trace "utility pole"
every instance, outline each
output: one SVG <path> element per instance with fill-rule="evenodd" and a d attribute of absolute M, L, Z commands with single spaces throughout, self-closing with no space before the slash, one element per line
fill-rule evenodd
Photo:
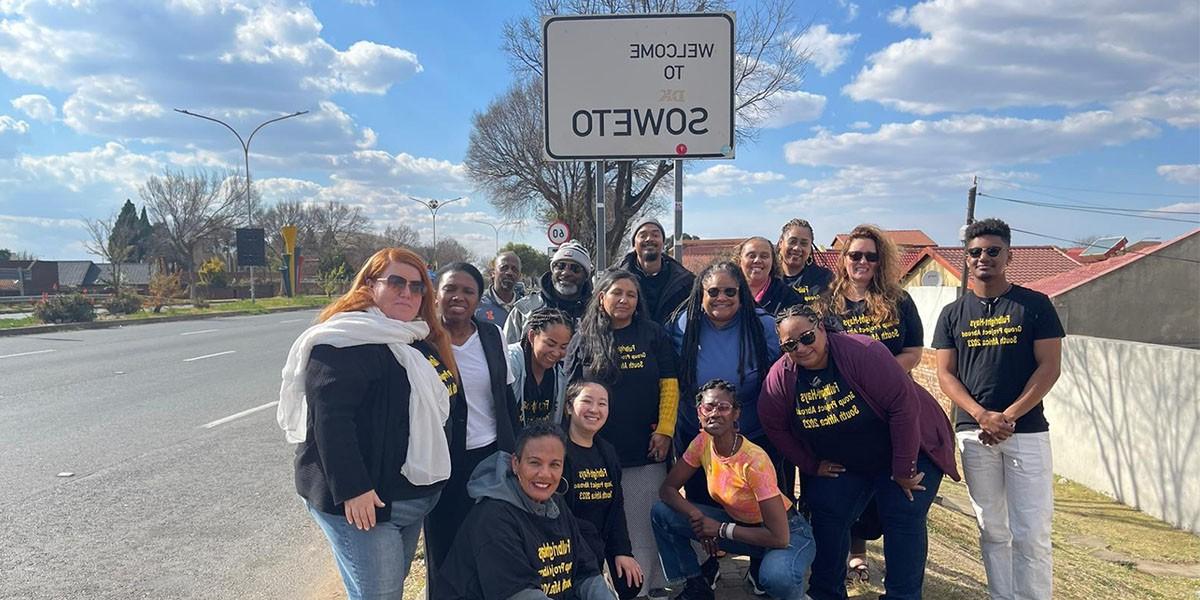
<path fill-rule="evenodd" d="M 424 206 L 430 210 L 432 217 L 432 233 L 433 245 L 431 258 L 435 270 L 440 266 L 437 259 L 437 241 L 436 220 L 438 210 L 446 205 L 464 199 L 460 196 L 452 199 L 441 201 L 435 199 L 426 201 L 410 196 L 409 195 L 409 199 L 414 201 Z"/>
<path fill-rule="evenodd" d="M 963 261 L 960 287 L 957 295 L 960 297 L 964 295 L 968 285 L 969 272 L 967 264 L 966 241 L 965 235 L 966 228 L 975 222 L 975 208 L 977 192 L 977 176 L 974 175 L 972 185 L 968 192 L 968 196 L 966 222 L 960 235 L 963 245 Z"/>
<path fill-rule="evenodd" d="M 173 109 L 178 113 L 214 122 L 224 126 L 236 136 L 243 150 L 245 165 L 245 194 L 247 206 L 247 228 L 252 227 L 253 211 L 251 180 L 249 165 L 249 146 L 255 134 L 266 125 L 305 114 L 310 111 L 300 111 L 265 121 L 254 128 L 251 134 L 245 139 L 232 127 L 223 121 L 210 116 L 192 112 L 185 109 Z M 254 303 L 256 299 L 255 287 L 254 266 L 250 266 L 250 282 L 251 302 Z"/>

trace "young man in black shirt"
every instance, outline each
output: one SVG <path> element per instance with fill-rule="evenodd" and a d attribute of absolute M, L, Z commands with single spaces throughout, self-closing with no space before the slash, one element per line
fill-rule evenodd
<path fill-rule="evenodd" d="M 1005 272 L 1011 258 L 1011 234 L 1008 225 L 997 219 L 984 219 L 966 228 L 966 260 L 971 276 L 971 289 L 941 311 L 934 338 L 940 387 L 955 404 L 955 426 L 970 498 L 980 524 L 982 553 L 992 600 L 1042 599 L 1052 597 L 1051 523 L 1053 511 L 1053 476 L 1048 424 L 1043 414 L 1042 400 L 1059 377 L 1064 330 L 1047 295 L 1008 282 Z"/>
<path fill-rule="evenodd" d="M 642 296 L 639 300 L 650 318 L 665 327 L 674 311 L 690 296 L 695 276 L 680 263 L 665 253 L 665 231 L 659 221 L 653 218 L 644 218 L 635 225 L 632 235 L 632 248 L 618 266 L 632 272 L 638 280 Z"/>

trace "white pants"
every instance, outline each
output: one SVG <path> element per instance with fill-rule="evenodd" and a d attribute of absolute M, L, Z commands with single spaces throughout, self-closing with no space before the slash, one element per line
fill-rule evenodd
<path fill-rule="evenodd" d="M 985 447 L 979 440 L 979 430 L 957 432 L 957 438 L 970 499 L 978 521 L 982 554 L 991 600 L 1049 600 L 1052 596 L 1052 566 L 1051 527 L 1053 511 L 1053 475 L 1049 432 L 1015 434 L 1000 444 Z"/>

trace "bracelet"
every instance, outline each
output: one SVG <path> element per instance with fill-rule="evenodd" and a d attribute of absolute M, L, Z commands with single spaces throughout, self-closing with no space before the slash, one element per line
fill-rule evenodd
<path fill-rule="evenodd" d="M 727 539 L 734 540 L 734 531 L 736 527 L 736 524 L 731 522 L 728 529 L 727 534 Z"/>
<path fill-rule="evenodd" d="M 724 539 L 728 539 L 726 531 L 730 523 L 721 523 L 719 527 L 718 533 L 718 537 Z"/>

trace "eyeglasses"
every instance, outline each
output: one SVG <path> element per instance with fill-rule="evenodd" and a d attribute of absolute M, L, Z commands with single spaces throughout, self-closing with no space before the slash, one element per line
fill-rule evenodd
<path fill-rule="evenodd" d="M 797 339 L 789 340 L 781 343 L 780 346 L 781 351 L 785 353 L 789 353 L 794 351 L 802 344 L 806 346 L 812 345 L 816 340 L 816 326 L 814 328 L 801 334 Z"/>
<path fill-rule="evenodd" d="M 388 288 L 397 293 L 406 287 L 411 294 L 418 296 L 423 295 L 426 287 L 423 281 L 419 280 L 410 281 L 405 278 L 398 275 L 391 275 L 386 278 L 376 278 L 375 281 L 382 281 Z"/>
<path fill-rule="evenodd" d="M 732 404 L 725 402 L 702 402 L 697 405 L 698 410 L 703 414 L 710 415 L 715 413 L 720 414 L 727 414 L 731 412 L 733 408 Z"/>
<path fill-rule="evenodd" d="M 573 262 L 563 260 L 553 263 L 551 267 L 553 271 L 559 271 L 568 270 L 575 274 L 582 273 L 584 270 L 582 266 Z"/>
<path fill-rule="evenodd" d="M 1003 248 L 998 246 L 993 246 L 985 248 L 979 247 L 974 247 L 967 249 L 967 254 L 973 258 L 979 258 L 985 251 L 989 257 L 997 257 L 1003 250 Z"/>
<path fill-rule="evenodd" d="M 865 258 L 868 263 L 877 263 L 879 260 L 879 254 L 875 252 L 850 251 L 846 256 L 853 262 L 858 262 Z"/>
<path fill-rule="evenodd" d="M 705 292 L 709 298 L 716 298 L 723 293 L 726 297 L 731 298 L 738 296 L 738 288 L 734 287 L 727 287 L 723 288 L 713 287 L 705 290 Z"/>

